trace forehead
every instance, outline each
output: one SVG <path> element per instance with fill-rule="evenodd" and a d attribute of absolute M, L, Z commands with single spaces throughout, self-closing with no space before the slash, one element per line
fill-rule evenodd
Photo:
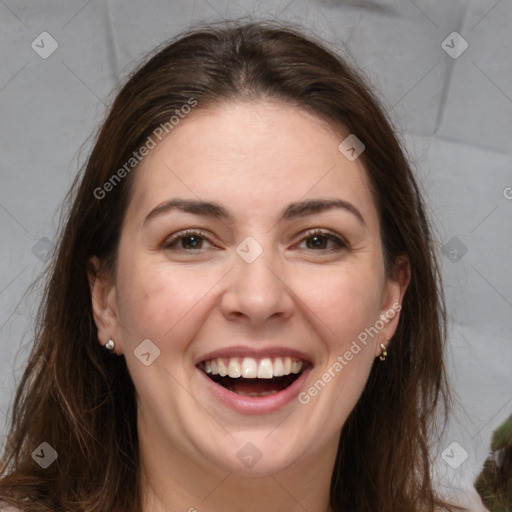
<path fill-rule="evenodd" d="M 215 200 L 228 205 L 242 220 L 255 215 L 261 217 L 273 211 L 281 211 L 283 204 L 314 197 L 336 197 L 353 202 L 371 222 L 376 222 L 376 212 L 369 186 L 367 173 L 361 160 L 349 161 L 338 149 L 339 144 L 347 136 L 321 119 L 299 108 L 284 104 L 271 102 L 229 103 L 206 109 L 198 107 L 181 121 L 140 163 L 134 178 L 134 191 L 127 215 L 141 215 L 156 205 L 173 197 L 185 197 L 204 200 Z"/>

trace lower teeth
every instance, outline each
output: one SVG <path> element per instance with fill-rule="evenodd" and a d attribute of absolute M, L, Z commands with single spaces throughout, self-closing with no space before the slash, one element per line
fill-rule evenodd
<path fill-rule="evenodd" d="M 239 391 L 234 393 L 241 395 L 246 396 L 253 396 L 253 397 L 257 396 L 257 397 L 270 395 L 279 392 L 276 390 L 272 390 L 274 391 L 264 392 L 259 393 L 257 392 L 241 392 Z"/>

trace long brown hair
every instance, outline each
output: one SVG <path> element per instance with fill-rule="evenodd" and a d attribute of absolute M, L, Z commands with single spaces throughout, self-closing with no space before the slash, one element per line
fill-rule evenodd
<path fill-rule="evenodd" d="M 237 21 L 196 27 L 157 49 L 125 82 L 112 105 L 84 169 L 68 195 L 68 206 L 38 317 L 34 346 L 14 399 L 10 427 L 1 464 L 0 497 L 28 512 L 49 510 L 139 512 L 141 507 L 135 391 L 123 357 L 112 356 L 99 346 L 87 276 L 88 260 L 95 255 L 114 272 L 121 226 L 136 168 L 114 184 L 104 200 L 99 191 L 147 140 L 150 135 L 193 98 L 199 109 L 223 102 L 271 99 L 288 103 L 307 110 L 345 132 L 354 134 L 366 145 L 361 157 L 369 176 L 380 219 L 387 276 L 392 276 L 398 256 L 408 254 L 412 277 L 403 301 L 401 315 L 385 364 L 376 360 L 362 396 L 343 427 L 331 485 L 331 505 L 334 511 L 429 512 L 442 505 L 433 490 L 429 449 L 441 409 L 444 415 L 449 400 L 443 356 L 446 319 L 440 274 L 422 196 L 395 130 L 368 85 L 344 60 L 330 51 L 325 44 L 303 36 L 297 30 L 274 23 Z M 33 461 L 31 453 L 44 441 L 57 451 L 58 459 L 45 470 Z"/>

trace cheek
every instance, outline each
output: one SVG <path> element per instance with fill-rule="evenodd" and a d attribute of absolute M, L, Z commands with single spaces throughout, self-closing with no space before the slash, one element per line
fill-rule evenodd
<path fill-rule="evenodd" d="M 169 262 L 160 262 L 156 263 L 148 258 L 141 258 L 132 265 L 126 264 L 123 269 L 120 265 L 119 274 L 118 299 L 120 320 L 129 334 L 130 343 L 136 343 L 143 339 L 148 338 L 152 340 L 160 347 L 165 348 L 169 344 L 169 340 L 174 340 L 173 345 L 181 338 L 177 334 L 187 322 L 182 320 L 194 315 L 195 308 L 214 286 L 219 279 L 216 273 L 210 269 L 197 269 L 193 271 L 185 266 L 174 265 L 171 269 Z"/>
<path fill-rule="evenodd" d="M 371 266 L 348 264 L 346 266 L 327 269 L 321 272 L 305 274 L 296 278 L 297 288 L 303 291 L 302 295 L 309 308 L 314 312 L 316 317 L 323 322 L 332 344 L 341 349 L 367 327 L 374 324 L 379 317 L 381 303 L 382 281 L 380 276 Z"/>
<path fill-rule="evenodd" d="M 316 375 L 301 398 L 302 403 L 310 402 L 317 412 L 326 416 L 326 432 L 334 432 L 343 424 L 359 399 L 368 379 L 374 360 L 374 338 L 367 334 L 369 328 L 375 324 L 380 312 L 382 283 L 378 272 L 372 271 L 370 266 L 348 265 L 344 268 L 337 268 L 320 279 L 316 279 L 313 287 L 310 279 L 307 289 L 308 280 L 304 279 L 301 286 L 304 291 L 310 290 L 308 295 L 311 306 L 315 313 L 311 318 L 315 318 L 315 330 L 322 336 L 324 351 Z"/>
<path fill-rule="evenodd" d="M 182 380 L 185 372 L 189 371 L 183 362 L 188 343 L 194 338 L 195 331 L 199 326 L 197 319 L 198 304 L 212 286 L 212 278 L 176 266 L 170 269 L 168 264 L 160 264 L 141 258 L 132 265 L 119 266 L 118 292 L 119 316 L 124 353 L 129 370 L 139 395 L 152 407 L 157 409 L 166 399 L 166 394 L 162 389 L 162 382 L 169 382 L 169 374 L 177 376 Z M 157 348 L 150 347 L 151 357 L 158 352 L 155 362 L 146 367 L 136 356 L 143 340 L 150 340 Z"/>

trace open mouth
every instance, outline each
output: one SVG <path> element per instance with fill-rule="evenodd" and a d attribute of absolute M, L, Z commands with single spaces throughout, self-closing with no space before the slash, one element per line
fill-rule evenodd
<path fill-rule="evenodd" d="M 293 384 L 311 364 L 309 362 L 288 357 L 256 359 L 248 357 L 244 358 L 218 358 L 201 362 L 198 366 L 212 381 L 228 390 L 239 395 L 254 397 L 260 397 L 279 393 Z"/>
<path fill-rule="evenodd" d="M 209 376 L 212 380 L 226 389 L 240 395 L 251 396 L 264 396 L 277 393 L 289 387 L 293 382 L 299 378 L 300 374 L 280 377 L 275 377 L 271 379 L 258 379 L 260 378 L 248 379 L 232 378 L 227 376 L 223 377 L 219 376 Z"/>

